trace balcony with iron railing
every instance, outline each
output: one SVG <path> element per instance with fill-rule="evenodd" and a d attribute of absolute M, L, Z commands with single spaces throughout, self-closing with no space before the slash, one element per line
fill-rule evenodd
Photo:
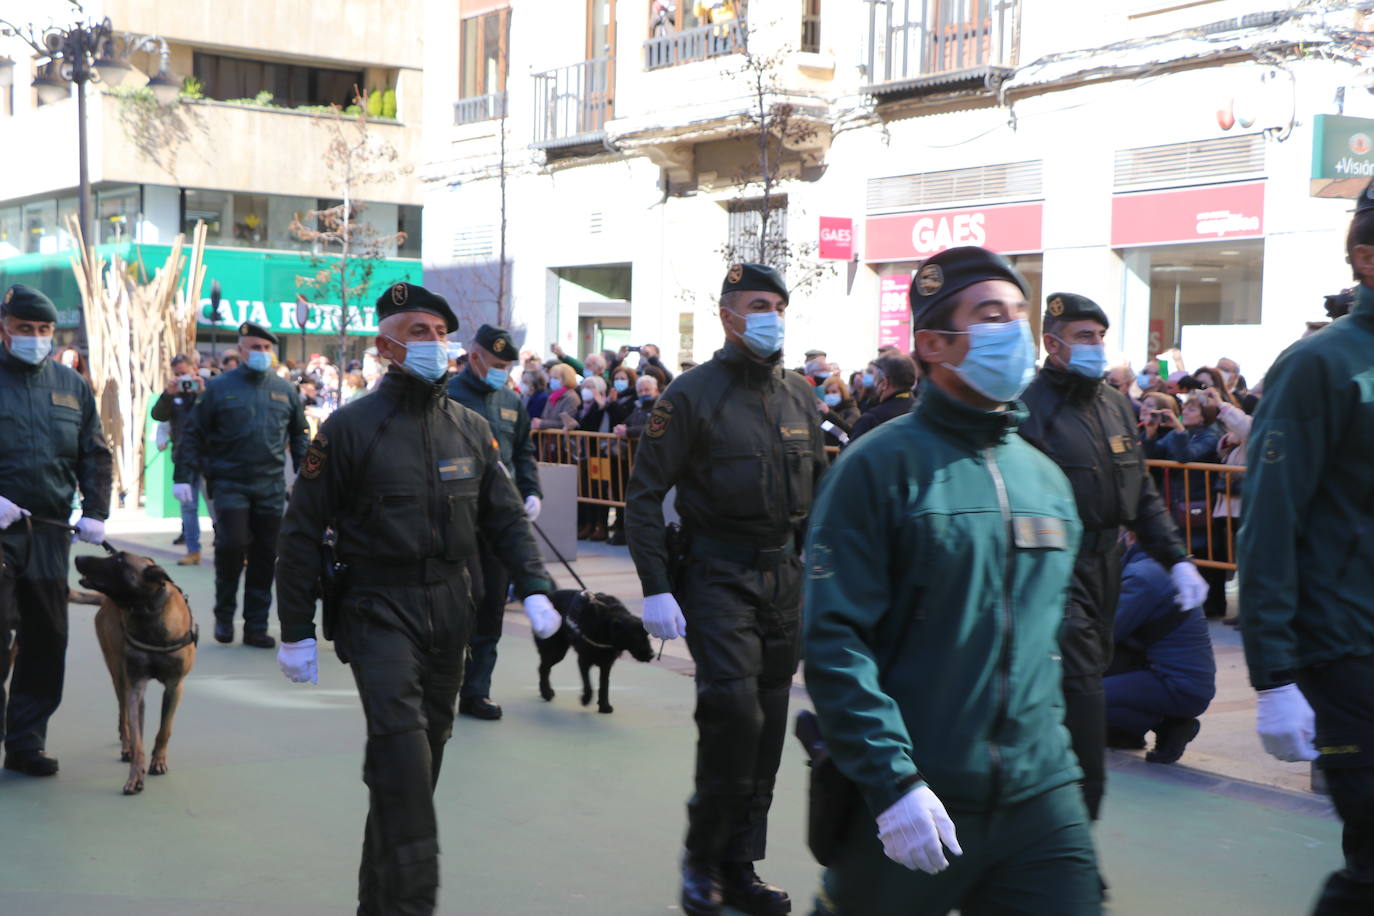
<path fill-rule="evenodd" d="M 865 0 L 869 6 L 867 71 L 869 92 L 879 97 L 892 96 L 910 97 L 969 88 L 993 88 L 1013 70 L 1016 60 L 1016 34 L 1019 0 Z"/>
<path fill-rule="evenodd" d="M 455 125 L 462 125 L 503 118 L 507 113 L 507 97 L 505 91 L 475 96 L 458 100 L 454 105 L 455 117 Z"/>
<path fill-rule="evenodd" d="M 747 22 L 742 18 L 725 23 L 706 25 L 653 37 L 644 42 L 645 70 L 653 70 L 729 55 L 744 50 L 748 33 Z"/>
<path fill-rule="evenodd" d="M 539 149 L 552 149 L 600 143 L 603 139 L 605 122 L 613 116 L 613 74 L 614 58 L 609 55 L 533 75 L 534 95 L 534 135 L 531 147 Z"/>

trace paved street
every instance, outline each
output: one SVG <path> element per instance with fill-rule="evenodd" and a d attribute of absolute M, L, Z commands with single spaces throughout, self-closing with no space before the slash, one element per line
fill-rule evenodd
<path fill-rule="evenodd" d="M 169 775 L 150 778 L 141 797 L 123 798 L 113 693 L 94 641 L 92 607 L 74 606 L 66 699 L 50 732 L 50 749 L 62 760 L 62 774 L 51 781 L 0 774 L 0 914 L 337 914 L 351 911 L 366 797 L 360 778 L 363 723 L 348 670 L 324 651 L 318 686 L 292 686 L 278 674 L 273 653 L 216 643 L 209 637 L 212 567 L 177 570 L 169 532 L 112 538 L 164 561 L 188 593 L 205 634 L 172 739 Z M 558 697 L 547 705 L 535 693 L 535 656 L 522 615 L 510 613 L 494 693 L 507 712 L 500 724 L 458 721 L 437 795 L 443 856 L 440 913 L 479 916 L 646 914 L 677 911 L 675 872 L 693 752 L 689 663 L 672 651 L 648 666 L 624 659 L 613 673 L 611 716 L 578 706 L 576 664 L 567 660 L 553 673 Z M 1339 827 L 1316 799 L 1181 768 L 1157 768 L 1117 754 L 1099 839 L 1115 914 L 1295 914 L 1305 911 L 1323 876 L 1339 861 Z M 789 745 L 781 773 L 765 876 L 790 888 L 802 914 L 818 871 L 801 842 L 805 770 L 799 749 Z M 593 547 L 579 564 L 593 588 L 635 596 L 619 548 Z M 148 715 L 155 722 L 160 687 L 151 688 Z"/>

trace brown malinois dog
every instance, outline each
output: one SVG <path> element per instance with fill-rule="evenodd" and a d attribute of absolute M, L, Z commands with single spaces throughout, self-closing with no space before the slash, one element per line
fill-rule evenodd
<path fill-rule="evenodd" d="M 121 551 L 107 557 L 81 556 L 74 561 L 83 587 L 100 592 L 104 596 L 94 620 L 97 636 L 114 684 L 119 707 L 119 727 L 122 751 L 120 760 L 130 762 L 130 773 L 123 790 L 127 796 L 143 791 L 145 775 L 167 773 L 167 750 L 174 716 L 182 694 L 184 680 L 194 664 L 199 633 L 184 595 L 152 559 Z M 160 728 L 155 741 L 150 762 L 145 759 L 143 737 L 145 692 L 150 678 L 164 684 Z"/>

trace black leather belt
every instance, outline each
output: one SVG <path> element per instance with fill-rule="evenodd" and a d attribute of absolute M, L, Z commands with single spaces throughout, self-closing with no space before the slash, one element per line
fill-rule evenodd
<path fill-rule="evenodd" d="M 347 566 L 347 586 L 410 586 L 435 584 L 461 577 L 466 567 L 466 563 L 450 561 L 439 558 L 428 558 L 421 561 L 410 563 L 380 563 L 372 561 L 345 561 Z"/>
<path fill-rule="evenodd" d="M 796 554 L 794 538 L 790 534 L 785 543 L 776 547 L 760 548 L 751 545 L 732 543 L 700 535 L 692 534 L 690 552 L 693 556 L 720 559 L 737 563 L 756 570 L 765 570 L 779 567 Z"/>

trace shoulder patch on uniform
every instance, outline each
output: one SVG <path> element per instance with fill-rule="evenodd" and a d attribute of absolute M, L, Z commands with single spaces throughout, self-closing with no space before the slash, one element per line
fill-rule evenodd
<path fill-rule="evenodd" d="M 315 479 L 320 475 L 327 461 L 328 453 L 328 441 L 324 434 L 318 434 L 308 448 L 300 473 L 306 479 Z"/>
<path fill-rule="evenodd" d="M 79 410 L 81 409 L 80 400 L 74 395 L 67 392 L 57 392 L 55 391 L 51 393 L 51 401 L 53 405 Z"/>
<path fill-rule="evenodd" d="M 500 448 L 498 440 L 494 436 L 490 440 L 490 445 L 493 451 L 499 452 Z"/>
<path fill-rule="evenodd" d="M 658 438 L 665 434 L 671 421 L 673 407 L 672 403 L 664 399 L 660 399 L 655 406 L 646 425 L 645 435 L 651 438 Z"/>
<path fill-rule="evenodd" d="M 832 565 L 832 552 L 830 547 L 822 542 L 816 540 L 810 546 L 807 552 L 808 570 L 808 577 L 813 580 L 827 579 L 834 576 Z"/>
<path fill-rule="evenodd" d="M 1285 433 L 1281 430 L 1269 430 L 1264 438 L 1261 451 L 1261 460 L 1266 464 L 1276 464 L 1282 462 L 1285 457 Z"/>

